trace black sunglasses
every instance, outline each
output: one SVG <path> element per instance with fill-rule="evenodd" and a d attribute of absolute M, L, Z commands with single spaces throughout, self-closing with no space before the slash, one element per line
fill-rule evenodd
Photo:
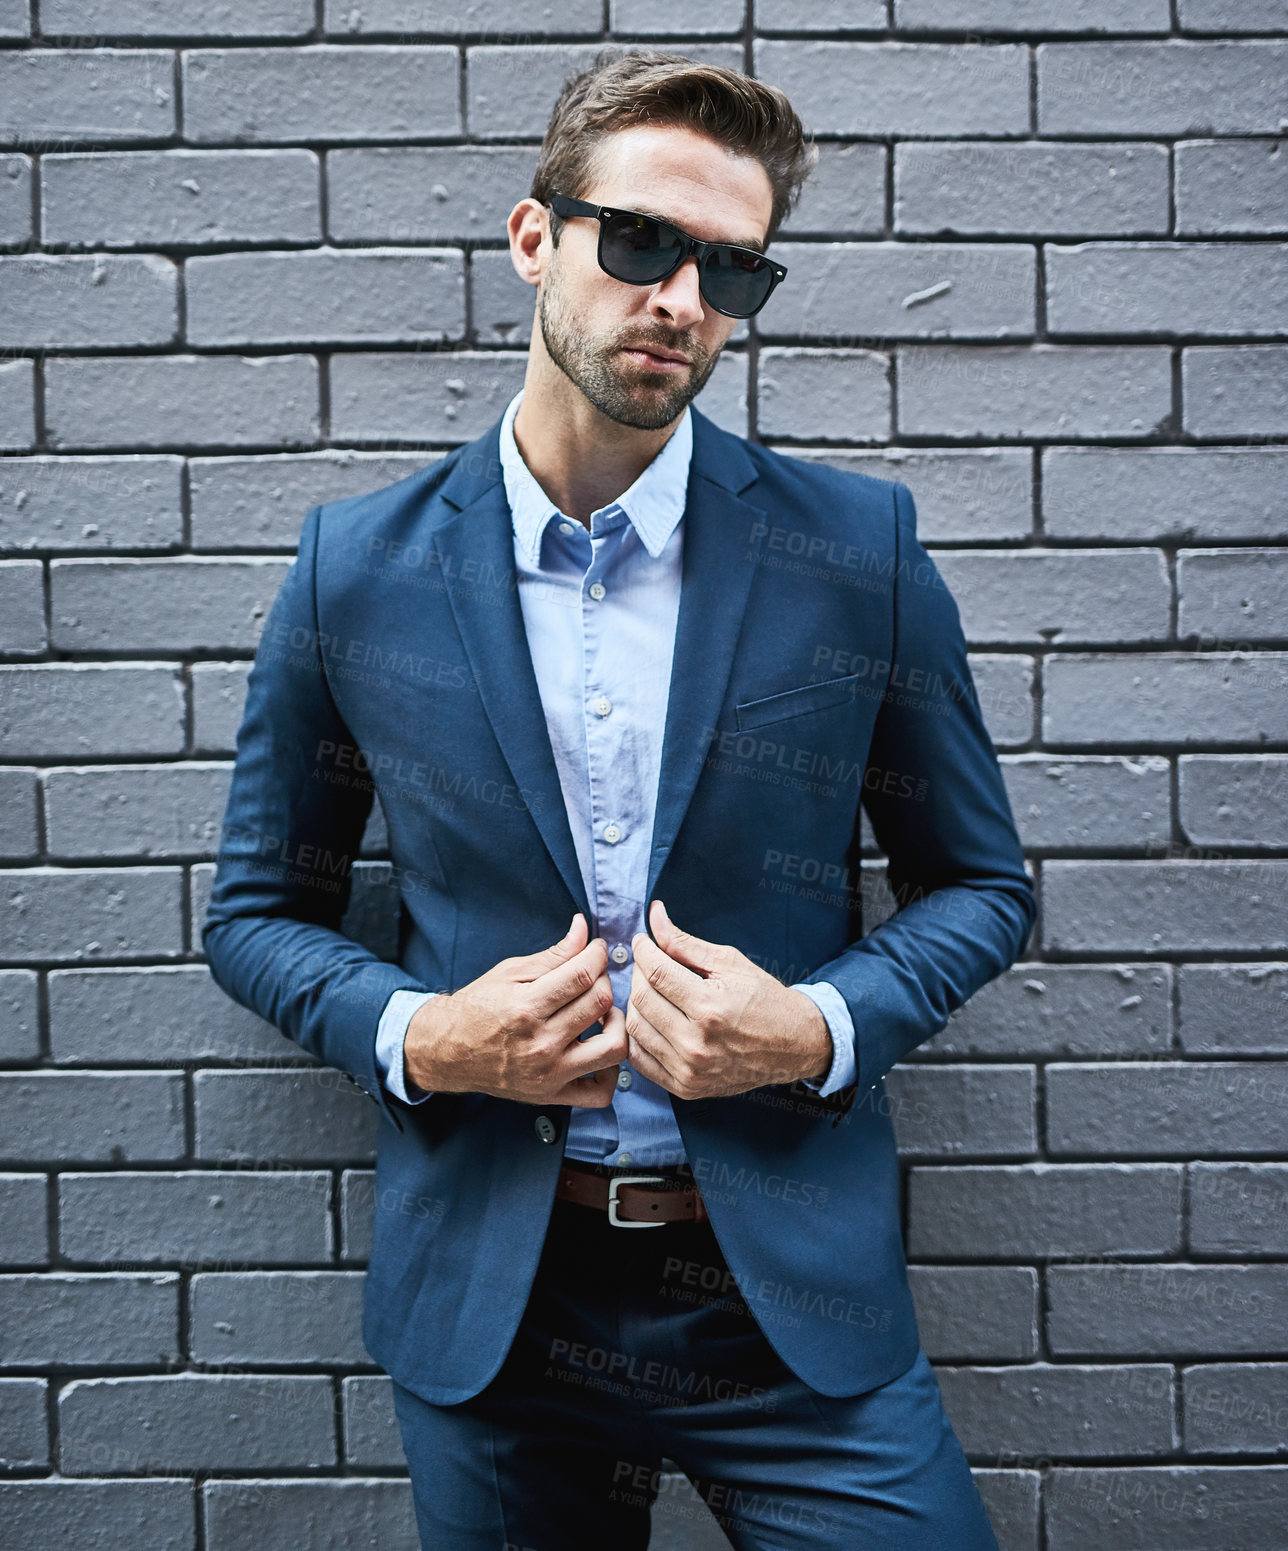
<path fill-rule="evenodd" d="M 603 206 L 555 193 L 547 203 L 561 217 L 587 216 L 599 219 L 598 263 L 613 278 L 635 285 L 650 285 L 670 277 L 691 254 L 697 258 L 700 294 L 714 309 L 730 317 L 750 317 L 762 307 L 788 270 L 755 249 L 724 243 L 703 242 L 672 224 L 646 214 Z"/>

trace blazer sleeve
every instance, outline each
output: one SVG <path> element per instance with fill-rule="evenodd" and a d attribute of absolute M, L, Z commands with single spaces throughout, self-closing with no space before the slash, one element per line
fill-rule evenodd
<path fill-rule="evenodd" d="M 863 800 L 877 841 L 888 859 L 888 879 L 897 911 L 805 978 L 835 984 L 850 1010 L 856 1032 L 857 1092 L 871 1088 L 901 1057 L 946 1026 L 949 1016 L 983 985 L 1007 969 L 1022 953 L 1036 918 L 1036 904 L 995 749 L 982 717 L 956 602 L 917 536 L 914 498 L 905 485 L 895 484 L 894 636 L 889 681 L 874 727 L 867 765 L 893 778 L 865 782 Z"/>
<path fill-rule="evenodd" d="M 259 1014 L 313 1055 L 355 1080 L 399 1130 L 403 1121 L 376 1068 L 375 1042 L 380 1016 L 395 989 L 431 990 L 339 930 L 350 897 L 352 868 L 374 799 L 373 783 L 359 775 L 352 758 L 337 760 L 337 752 L 354 743 L 330 693 L 319 638 L 316 604 L 316 560 L 321 506 L 314 506 L 303 521 L 298 551 L 269 612 L 252 664 L 210 899 L 202 929 L 202 945 L 214 980 L 233 1000 Z"/>

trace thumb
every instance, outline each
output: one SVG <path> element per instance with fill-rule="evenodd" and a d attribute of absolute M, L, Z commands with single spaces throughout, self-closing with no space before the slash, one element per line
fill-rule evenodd
<path fill-rule="evenodd" d="M 674 924 L 660 899 L 654 899 L 650 906 L 649 919 L 658 944 L 669 957 L 706 976 L 715 970 L 720 946 L 681 929 Z"/>

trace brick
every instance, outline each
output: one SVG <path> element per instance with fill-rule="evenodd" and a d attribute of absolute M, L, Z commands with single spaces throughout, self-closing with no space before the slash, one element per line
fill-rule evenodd
<path fill-rule="evenodd" d="M 1109 1267 L 1056 1266 L 1047 1272 L 1048 1307 L 1047 1336 L 1053 1356 L 1121 1356 L 1174 1358 L 1288 1352 L 1288 1330 L 1273 1316 L 1288 1294 L 1288 1266 L 1205 1266 L 1165 1264 Z"/>
<path fill-rule="evenodd" d="M 1178 760 L 1181 826 L 1187 839 L 1197 845 L 1288 846 L 1288 759 L 1281 756 L 1249 757 L 1191 755 Z"/>
<path fill-rule="evenodd" d="M 451 35 L 520 33 L 534 35 L 547 32 L 599 34 L 603 20 L 598 0 L 566 0 L 557 10 L 545 0 L 505 0 L 500 4 L 474 0 L 461 0 L 449 13 L 423 0 L 367 0 L 359 9 L 346 0 L 325 0 L 325 25 L 328 33 L 358 34 L 399 32 L 428 35 Z"/>
<path fill-rule="evenodd" d="M 46 1384 L 42 1379 L 0 1379 L 0 1469 L 47 1468 L 49 1456 L 46 1417 Z"/>
<path fill-rule="evenodd" d="M 1185 1452 L 1190 1455 L 1251 1453 L 1271 1456 L 1288 1454 L 1288 1363 L 1204 1364 L 1186 1369 L 1183 1374 Z"/>
<path fill-rule="evenodd" d="M 1288 160 L 1282 140 L 1270 139 L 1182 141 L 1175 146 L 1176 230 L 1179 235 L 1216 235 L 1284 232 L 1288 227 Z"/>
<path fill-rule="evenodd" d="M 471 344 L 504 346 L 515 348 L 526 345 L 530 341 L 537 291 L 517 275 L 507 247 L 504 251 L 475 250 L 469 257 L 468 285 L 470 300 L 471 329 L 468 337 Z"/>
<path fill-rule="evenodd" d="M 162 346 L 175 341 L 178 322 L 176 265 L 161 255 L 97 256 L 14 256 L 0 259 L 0 347 L 39 349 L 118 346 L 135 344 Z"/>
<path fill-rule="evenodd" d="M 1181 1248 L 1181 1167 L 1173 1165 L 1035 1165 L 914 1168 L 909 1175 L 908 1251 L 917 1257 L 977 1260 L 1027 1260 L 1093 1254 L 1165 1256 Z"/>
<path fill-rule="evenodd" d="M 360 252 L 327 249 L 296 253 L 231 253 L 189 259 L 186 268 L 189 343 L 204 347 L 250 344 L 333 343 L 438 343 L 463 338 L 465 319 L 463 256 L 450 250 L 370 248 Z"/>
<path fill-rule="evenodd" d="M 1288 1256 L 1288 1164 L 1194 1163 L 1189 1164 L 1189 1247 L 1194 1254 L 1245 1259 Z"/>
<path fill-rule="evenodd" d="M 1047 1067 L 1047 1143 L 1051 1154 L 1181 1157 L 1198 1153 L 1248 1157 L 1272 1156 L 1282 1147 L 1284 1106 L 1288 1099 L 1288 1066 L 1275 1063 L 1119 1063 L 1112 1065 L 1051 1065 Z"/>
<path fill-rule="evenodd" d="M 42 1174 L 0 1174 L 0 1263 L 10 1269 L 41 1266 L 48 1263 L 49 1253 L 46 1180 Z"/>
<path fill-rule="evenodd" d="M 1067 247 L 1051 245 L 1046 251 L 1047 327 L 1051 334 L 1103 334 L 1121 337 L 1134 334 L 1217 335 L 1241 334 L 1267 336 L 1284 334 L 1288 302 L 1288 245 L 1260 243 L 1088 243 Z"/>
<path fill-rule="evenodd" d="M 197 1072 L 194 1081 L 197 1159 L 228 1162 L 252 1159 L 263 1165 L 286 1163 L 324 1166 L 347 1162 L 371 1162 L 378 1118 L 376 1105 L 331 1067 L 294 1071 Z"/>
<path fill-rule="evenodd" d="M 1168 636 L 1171 590 L 1165 559 L 1160 550 L 1119 548 L 1114 549 L 975 551 L 958 549 L 936 552 L 934 560 L 948 588 L 958 600 L 969 643 L 1053 645 L 1164 640 Z"/>
<path fill-rule="evenodd" d="M 1094 133 L 1098 134 L 1205 135 L 1277 133 L 1283 113 L 1281 85 L 1288 57 L 1284 44 L 1275 41 L 1207 42 L 1174 40 L 1150 42 L 1089 42 L 1042 44 L 1037 48 L 1038 128 L 1042 134 Z"/>
<path fill-rule="evenodd" d="M 0 669 L 0 750 L 8 757 L 75 757 L 96 754 L 161 754 L 181 752 L 183 745 L 183 688 L 177 670 L 167 663 L 124 666 L 89 664 L 43 664 Z"/>
<path fill-rule="evenodd" d="M 26 38 L 30 36 L 31 29 L 29 0 L 0 0 L 0 37 L 11 38 Z"/>
<path fill-rule="evenodd" d="M 327 1526 L 327 1535 L 338 1546 L 359 1546 L 364 1539 L 386 1551 L 416 1551 L 419 1544 L 410 1484 L 402 1480 L 343 1478 L 297 1481 L 274 1479 L 239 1481 L 208 1480 L 203 1487 L 206 1551 L 240 1551 L 251 1545 L 259 1551 L 297 1551 L 301 1524 Z"/>
<path fill-rule="evenodd" d="M 599 42 L 582 44 L 472 46 L 466 50 L 467 124 L 472 140 L 529 138 L 542 139 L 551 107 L 567 76 L 588 68 L 604 44 Z M 741 71 L 745 64 L 742 43 L 687 43 L 682 50 L 687 58 L 720 64 Z M 495 24 L 489 23 L 489 35 L 495 35 Z"/>
<path fill-rule="evenodd" d="M 1170 418 L 1172 406 L 1169 353 L 1165 348 L 1038 344 L 1027 346 L 952 345 L 905 347 L 899 351 L 897 374 L 898 419 L 901 433 L 916 436 L 1042 438 L 1142 437 L 1156 434 Z"/>
<path fill-rule="evenodd" d="M 177 548 L 183 537 L 181 482 L 183 460 L 177 456 L 106 457 L 78 458 L 35 457 L 6 459 L 0 462 L 0 550 L 91 550 Z"/>
<path fill-rule="evenodd" d="M 35 445 L 34 367 L 30 360 L 19 360 L 7 362 L 0 361 L 0 450 L 25 450 Z"/>
<path fill-rule="evenodd" d="M 1182 966 L 1179 976 L 1179 1027 L 1181 1046 L 1188 1055 L 1259 1055 L 1288 1054 L 1288 964 L 1195 964 Z"/>
<path fill-rule="evenodd" d="M 758 372 L 758 428 L 761 435 L 854 441 L 889 440 L 892 423 L 892 394 L 889 356 L 867 351 L 766 348 L 760 352 Z"/>
<path fill-rule="evenodd" d="M 1275 1551 L 1281 1540 L 1283 1497 L 1288 1488 L 1288 1470 L 1281 1468 L 1109 1468 L 1097 1466 L 1078 1469 L 1055 1469 L 1048 1475 L 1044 1493 L 1048 1551 L 1083 1551 L 1092 1544 L 1100 1551 L 1149 1551 L 1164 1545 L 1171 1551 L 1211 1551 L 1214 1525 L 1234 1527 L 1240 1551 Z"/>
<path fill-rule="evenodd" d="M 184 37 L 246 35 L 252 37 L 305 37 L 313 31 L 314 12 L 311 0 L 221 0 L 213 5 L 207 0 L 170 0 L 162 14 L 147 0 L 42 0 L 41 22 L 43 31 L 79 35 Z"/>
<path fill-rule="evenodd" d="M 1016 654 L 971 654 L 969 662 L 978 700 L 990 735 L 998 746 L 1011 746 L 1026 743 L 1032 738 L 1034 715 L 1033 685 L 1035 669 L 1034 659 Z"/>
<path fill-rule="evenodd" d="M 885 1079 L 885 1096 L 877 1101 L 870 1090 L 856 1099 L 855 1107 L 879 1102 L 891 1114 L 900 1151 L 905 1157 L 932 1158 L 1027 1156 L 1036 1150 L 1034 1071 L 1031 1067 L 997 1065 L 983 1068 L 922 1066 L 896 1067 Z"/>
<path fill-rule="evenodd" d="M 1020 1367 L 955 1369 L 942 1367 L 936 1371 L 947 1412 L 967 1457 L 978 1462 L 1018 1452 L 1076 1460 L 1110 1456 L 1141 1458 L 1171 1453 L 1178 1444 L 1173 1421 L 1174 1383 L 1171 1368 L 1161 1364 L 1116 1367 L 1033 1364 Z"/>
<path fill-rule="evenodd" d="M 0 1276 L 0 1363 L 6 1366 L 38 1366 L 60 1370 L 87 1365 L 98 1367 L 171 1362 L 178 1354 L 178 1275 L 160 1272 L 144 1275 L 54 1273 Z"/>
<path fill-rule="evenodd" d="M 911 1266 L 909 1276 L 923 1351 L 935 1361 L 1020 1361 L 1037 1356 L 1037 1272 L 1026 1267 Z"/>
<path fill-rule="evenodd" d="M 25 969 L 0 970 L 0 1062 L 27 1062 L 39 1059 L 40 1047 L 37 976 L 33 970 Z M 0 782 L 0 795 L 4 794 L 7 783 Z"/>
<path fill-rule="evenodd" d="M 611 0 L 611 32 L 635 35 L 665 35 L 675 32 L 676 14 L 670 0 Z M 683 30 L 708 35 L 738 33 L 743 25 L 746 10 L 741 0 L 711 0 L 701 13 L 686 17 Z M 597 9 L 594 24 L 584 30 L 595 31 L 599 25 Z"/>
<path fill-rule="evenodd" d="M 1043 866 L 1043 946 L 1059 952 L 1111 951 L 1132 953 L 1215 951 L 1230 950 L 1276 952 L 1288 949 L 1288 911 L 1285 907 L 1288 861 L 1251 860 L 1097 861 L 1056 860 Z"/>
<path fill-rule="evenodd" d="M 194 664 L 191 671 L 193 711 L 193 746 L 197 753 L 232 753 L 243 713 L 249 662 Z"/>
<path fill-rule="evenodd" d="M 885 236 L 886 146 L 867 142 L 824 142 L 818 145 L 819 159 L 802 190 L 796 206 L 779 227 L 780 236 L 824 235 L 832 237 Z"/>
<path fill-rule="evenodd" d="M 56 150 L 75 143 L 139 141 L 170 137 L 176 130 L 172 51 L 97 47 L 72 49 L 44 48 L 0 53 L 0 102 L 5 105 L 0 121 L 0 142 L 39 141 L 41 149 Z"/>
<path fill-rule="evenodd" d="M 789 276 L 757 319 L 758 331 L 763 338 L 817 338 L 838 345 L 861 345 L 889 340 L 958 337 L 1008 338 L 1032 335 L 1035 328 L 1035 261 L 1033 248 L 1021 244 L 803 243 L 775 242 L 773 252 L 789 270 Z M 863 334 L 855 334 L 855 296 L 863 296 Z"/>
<path fill-rule="evenodd" d="M 343 1401 L 343 1449 L 345 1463 L 366 1468 L 406 1469 L 407 1465 L 393 1405 L 392 1384 L 388 1376 L 383 1375 L 346 1377 L 340 1382 Z"/>
<path fill-rule="evenodd" d="M 73 1482 L 53 1479 L 0 1482 L 0 1510 L 6 1526 L 6 1551 L 46 1551 L 55 1546 L 92 1547 L 97 1539 L 101 1545 L 130 1543 L 140 1526 L 146 1523 L 149 1551 L 192 1551 L 195 1546 L 193 1486 L 189 1480 L 137 1480 Z"/>
<path fill-rule="evenodd" d="M 201 1273 L 191 1278 L 189 1347 L 195 1361 L 211 1364 L 270 1364 L 274 1366 L 327 1364 L 362 1365 L 371 1363 L 361 1340 L 362 1271 L 242 1271 Z"/>
<path fill-rule="evenodd" d="M 1264 32 L 1288 29 L 1288 7 L 1283 0 L 1178 0 L 1178 10 L 1181 27 L 1187 30 L 1226 32 Z"/>
<path fill-rule="evenodd" d="M 1185 432 L 1196 437 L 1278 435 L 1288 432 L 1288 347 L 1246 345 L 1237 347 L 1212 346 L 1187 349 L 1182 353 L 1182 374 Z"/>
<path fill-rule="evenodd" d="M 1001 764 L 1008 796 L 1025 849 L 1097 849 L 1162 845 L 1171 837 L 1170 764 L 1161 757 L 1068 756 L 1036 754 L 1006 757 Z"/>
<path fill-rule="evenodd" d="M 142 1266 L 179 1262 L 179 1270 L 205 1265 L 234 1266 L 328 1261 L 331 1257 L 330 1180 L 326 1172 L 205 1170 L 177 1172 L 62 1173 L 59 1180 L 59 1246 L 67 1261 L 103 1264 L 126 1261 Z M 302 1306 L 285 1301 L 298 1317 Z"/>
<path fill-rule="evenodd" d="M 0 561 L 0 653 L 12 656 L 43 653 L 47 648 L 44 601 L 43 567 L 39 561 Z"/>
<path fill-rule="evenodd" d="M 951 31 L 980 29 L 995 34 L 1051 31 L 1062 33 L 1170 31 L 1170 14 L 1167 0 L 966 0 L 894 0 L 894 20 L 896 28 Z"/>
<path fill-rule="evenodd" d="M 6 1120 L 0 1134 L 9 1156 L 28 1166 L 42 1162 L 128 1162 L 173 1161 L 184 1152 L 183 1079 L 180 1072 L 131 1073 L 104 1071 L 11 1073 L 0 1075 L 0 1111 Z"/>
<path fill-rule="evenodd" d="M 195 49 L 183 53 L 184 136 L 193 143 L 230 142 L 234 144 L 293 141 L 394 140 L 460 134 L 457 51 L 449 46 L 314 45 L 290 48 Z"/>
<path fill-rule="evenodd" d="M 46 364 L 46 410 L 48 442 L 53 447 L 195 448 L 298 446 L 315 442 L 320 435 L 317 364 L 313 357 L 301 355 L 247 357 L 174 355 L 151 357 L 52 359 Z"/>
<path fill-rule="evenodd" d="M 1152 1055 L 1170 1050 L 1172 1041 L 1170 1002 L 1172 967 L 1164 964 L 1072 964 L 1020 962 L 980 988 L 949 1020 L 944 1030 L 913 1053 L 916 1057 L 965 1058 L 1119 1057 Z"/>
<path fill-rule="evenodd" d="M 419 146 L 335 150 L 327 158 L 327 236 L 334 242 L 440 242 L 505 239 L 507 219 L 515 204 L 527 197 L 536 161 L 531 148 L 478 146 Z"/>
<path fill-rule="evenodd" d="M 140 968 L 71 969 L 51 971 L 47 977 L 52 1058 L 58 1063 L 92 1064 L 108 1060 L 163 1064 L 184 1061 L 270 1059 L 280 1062 L 310 1060 L 300 1047 L 256 1014 L 231 1001 L 215 983 L 204 963 Z"/>
<path fill-rule="evenodd" d="M 887 24 L 885 0 L 755 0 L 754 9 L 755 26 L 757 30 L 803 31 L 818 30 L 831 32 L 846 29 L 886 31 Z"/>
<path fill-rule="evenodd" d="M 902 233 L 928 235 L 989 235 L 1071 237 L 1098 234 L 1109 236 L 1164 235 L 1169 230 L 1168 155 L 1166 145 L 1040 142 L 906 142 L 895 146 L 895 228 Z"/>
<path fill-rule="evenodd" d="M 20 155 L 0 155 L 0 244 L 10 245 L 29 244 L 33 231 L 31 191 L 32 187 L 32 164 L 29 157 Z M 0 6 L 0 18 L 4 18 L 3 6 Z M 0 20 L 0 36 L 3 36 L 3 26 Z"/>
<path fill-rule="evenodd" d="M 885 136 L 1026 135 L 1030 129 L 1027 48 L 1015 45 L 767 41 L 754 43 L 754 75 L 785 91 L 813 134 Z"/>
<path fill-rule="evenodd" d="M 289 568 L 289 561 L 265 558 L 240 559 L 187 557 L 171 559 L 54 560 L 51 564 L 51 611 L 54 647 L 68 651 L 254 651 L 264 621 Z"/>
<path fill-rule="evenodd" d="M 1288 738 L 1288 654 L 1271 652 L 1236 655 L 1220 652 L 1142 653 L 1123 657 L 1063 654 L 1046 659 L 1043 738 L 1047 743 L 1079 745 L 1118 744 L 1140 749 L 1155 745 L 1218 742 L 1255 746 Z"/>
<path fill-rule="evenodd" d="M 346 351 L 331 358 L 331 420 L 333 436 L 347 440 L 412 440 L 427 445 L 457 443 L 475 438 L 495 420 L 524 382 L 525 358 L 517 353 L 473 352 L 376 354 Z"/>
<path fill-rule="evenodd" d="M 431 467 L 438 457 L 415 453 L 370 453 L 328 450 L 319 453 L 192 459 L 189 464 L 192 546 L 193 550 L 264 549 L 294 552 L 303 520 L 312 505 L 364 495 Z M 225 665 L 203 664 L 198 666 L 204 669 Z"/>
<path fill-rule="evenodd" d="M 373 1170 L 345 1170 L 342 1176 L 340 1202 L 340 1216 L 342 1239 L 341 1259 L 366 1263 L 370 1256 L 373 1240 L 373 1212 L 375 1196 L 375 1175 Z"/>
<path fill-rule="evenodd" d="M 1124 542 L 1171 538 L 1189 541 L 1288 537 L 1288 448 L 1132 448 L 1052 447 L 1041 452 L 1043 525 L 1046 536 Z M 1252 347 L 1257 353 L 1273 347 Z"/>
<path fill-rule="evenodd" d="M 1041 1478 L 1036 1470 L 978 1469 L 972 1471 L 974 1482 L 982 1498 L 1001 1551 L 1039 1551 L 1039 1494 Z"/>
<path fill-rule="evenodd" d="M 179 917 L 181 874 L 177 868 L 145 867 L 86 869 L 38 867 L 0 872 L 0 919 L 5 923 L 0 938 L 0 962 L 21 962 L 29 959 L 74 960 L 90 957 L 105 959 L 147 954 L 158 957 L 174 956 L 183 949 Z"/>
<path fill-rule="evenodd" d="M 187 762 L 182 765 L 102 766 L 52 769 L 43 774 L 49 858 L 59 861 L 88 857 L 125 857 L 139 855 L 160 858 L 216 854 L 231 771 L 226 764 Z"/>
<path fill-rule="evenodd" d="M 219 243 L 318 242 L 321 237 L 319 159 L 307 150 L 221 151 L 175 150 L 53 155 L 42 158 L 43 233 L 46 241 L 73 246 L 133 247 L 149 245 L 192 246 Z"/>
<path fill-rule="evenodd" d="M 168 1376 L 79 1380 L 66 1386 L 59 1397 L 60 1468 L 65 1475 L 178 1470 L 237 1470 L 327 1466 L 335 1463 L 330 1380 L 323 1376 L 222 1376 L 182 1373 Z M 106 1466 L 96 1459 L 106 1444 L 111 1448 Z"/>

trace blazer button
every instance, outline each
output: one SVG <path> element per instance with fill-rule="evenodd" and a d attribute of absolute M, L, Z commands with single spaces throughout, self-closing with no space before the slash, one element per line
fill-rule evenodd
<path fill-rule="evenodd" d="M 542 1114 L 537 1117 L 535 1123 L 535 1129 L 538 1136 L 543 1143 L 552 1143 L 558 1138 L 558 1128 L 556 1124 L 549 1116 Z"/>

